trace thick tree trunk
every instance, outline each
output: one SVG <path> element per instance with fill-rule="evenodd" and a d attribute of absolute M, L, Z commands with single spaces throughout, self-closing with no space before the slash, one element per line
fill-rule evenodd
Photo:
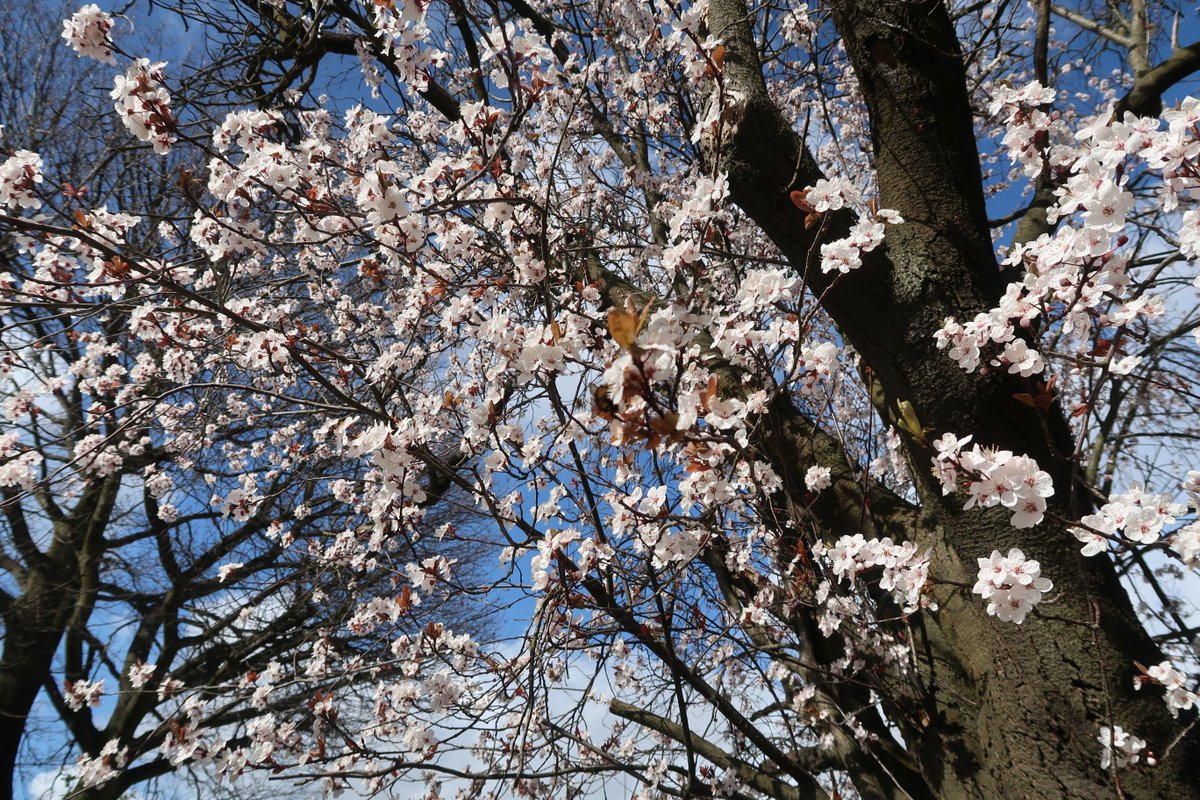
<path fill-rule="evenodd" d="M 933 335 L 948 315 L 968 319 L 993 305 L 1003 290 L 988 231 L 964 68 L 947 10 L 938 2 L 833 2 L 831 7 L 870 112 L 881 205 L 899 210 L 907 222 L 890 230 L 886 248 L 868 255 L 862 268 L 830 286 L 811 264 L 816 234 L 826 241 L 845 235 L 850 217 L 834 214 L 810 230 L 787 194 L 822 177 L 814 161 L 767 95 L 743 1 L 712 0 L 708 22 L 727 47 L 723 79 L 734 128 L 708 144 L 729 178 L 732 196 L 823 295 L 824 306 L 876 376 L 890 404 L 906 401 L 935 436 L 948 431 L 1033 457 L 1055 480 L 1054 512 L 1075 519 L 1087 505 L 1072 488 L 1070 431 L 1057 407 L 1044 417 L 1012 398 L 1032 388 L 1021 378 L 963 373 L 935 345 Z M 1045 523 L 1030 530 L 1015 530 L 1004 513 L 961 511 L 961 500 L 945 499 L 927 472 L 931 451 L 919 440 L 907 443 L 924 510 L 911 538 L 933 551 L 933 571 L 942 578 L 972 584 L 976 558 L 1018 546 L 1054 580 L 1056 596 L 1042 615 L 1019 626 L 987 617 L 980 599 L 957 589 L 923 623 L 921 688 L 907 698 L 897 698 L 889 708 L 915 753 L 934 797 L 1037 797 L 1092 798 L 1121 792 L 1130 798 L 1200 797 L 1200 784 L 1190 778 L 1200 751 L 1200 737 L 1192 732 L 1155 768 L 1122 773 L 1118 782 L 1099 767 L 1101 726 L 1120 725 L 1147 740 L 1160 753 L 1184 731 L 1154 693 L 1133 691 L 1134 661 L 1157 663 L 1159 652 L 1140 625 L 1108 560 L 1081 558 L 1076 540 L 1060 525 Z"/>
<path fill-rule="evenodd" d="M 30 711 L 40 690 L 43 678 L 49 674 L 56 650 L 62 637 L 63 625 L 70 611 L 69 592 L 62 591 L 41 571 L 31 574 L 21 596 L 15 599 L 4 615 L 5 633 L 2 653 L 0 657 L 0 786 L 15 787 L 17 760 Z"/>
<path fill-rule="evenodd" d="M 17 759 L 31 709 L 45 681 L 54 675 L 55 660 L 67 632 L 83 630 L 90 616 L 97 589 L 104 530 L 111 515 L 120 486 L 119 475 L 89 484 L 70 513 L 64 515 L 50 503 L 54 537 L 44 552 L 38 549 L 30 535 L 19 505 L 5 509 L 17 545 L 25 560 L 19 595 L 10 599 L 3 612 L 5 635 L 0 661 L 0 786 L 15 786 Z M 89 718 L 80 718 L 72 731 L 81 750 L 94 755 L 102 745 Z M 82 679 L 79 666 L 68 656 L 65 673 L 68 680 Z"/>

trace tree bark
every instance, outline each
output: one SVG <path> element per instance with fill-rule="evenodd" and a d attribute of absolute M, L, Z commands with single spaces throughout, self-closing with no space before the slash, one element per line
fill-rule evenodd
<path fill-rule="evenodd" d="M 113 510 L 120 485 L 120 477 L 109 477 L 89 484 L 70 513 L 63 515 L 52 502 L 46 504 L 53 523 L 53 536 L 44 553 L 38 549 L 28 531 L 22 511 L 12 494 L 4 498 L 13 504 L 3 510 L 25 562 L 19 593 L 3 610 L 5 634 L 0 663 L 0 785 L 15 786 L 17 759 L 31 709 L 47 676 L 53 674 L 53 664 L 65 636 L 70 630 L 82 631 L 94 607 L 100 556 L 104 543 L 103 534 Z M 89 719 L 79 718 L 76 736 L 82 749 L 96 751 L 102 746 Z M 70 674 L 78 668 L 68 660 L 66 672 L 69 681 L 83 676 Z"/>
<path fill-rule="evenodd" d="M 14 600 L 4 615 L 5 636 L 3 650 L 0 656 L 0 786 L 15 787 L 17 761 L 29 714 L 41 687 L 42 678 L 49 672 L 72 607 L 73 594 L 62 581 L 39 569 L 31 572 L 21 595 Z"/>
<path fill-rule="evenodd" d="M 820 242 L 842 237 L 853 221 L 848 213 L 832 214 L 810 230 L 787 194 L 822 177 L 815 161 L 767 95 L 747 8 L 741 0 L 712 0 L 709 27 L 727 46 L 721 90 L 731 128 L 709 138 L 710 160 L 728 173 L 732 197 L 807 278 L 840 329 L 878 378 L 888 403 L 909 402 L 923 426 L 1031 456 L 1055 479 L 1052 511 L 1067 519 L 1086 512 L 1086 497 L 1073 489 L 1073 439 L 1058 407 L 1043 415 L 1012 398 L 1032 388 L 1028 381 L 1003 374 L 966 374 L 936 348 L 933 335 L 948 315 L 967 319 L 993 306 L 1005 288 L 990 241 L 962 58 L 946 8 L 939 2 L 834 2 L 830 5 L 869 111 L 881 206 L 899 210 L 907 222 L 891 229 L 885 246 L 866 256 L 862 268 L 833 282 L 810 267 Z M 1133 691 L 1134 661 L 1157 664 L 1159 652 L 1136 618 L 1109 560 L 1083 558 L 1065 525 L 1047 522 L 1027 531 L 1014 529 L 1003 512 L 961 510 L 962 498 L 945 498 L 927 472 L 931 450 L 912 436 L 906 442 L 924 512 L 911 538 L 933 551 L 933 572 L 941 578 L 971 584 L 977 558 L 1018 546 L 1056 583 L 1056 596 L 1041 615 L 1019 626 L 989 618 L 980 599 L 958 589 L 946 596 L 939 611 L 923 618 L 921 690 L 889 708 L 937 797 L 1131 797 L 1200 797 L 1200 786 L 1188 777 L 1200 751 L 1200 736 L 1189 734 L 1158 767 L 1111 776 L 1100 769 L 1099 729 L 1121 724 L 1162 752 L 1184 731 L 1153 693 Z"/>

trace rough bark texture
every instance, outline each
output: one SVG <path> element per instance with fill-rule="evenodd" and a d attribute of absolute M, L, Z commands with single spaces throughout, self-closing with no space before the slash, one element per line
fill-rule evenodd
<path fill-rule="evenodd" d="M 35 548 L 16 505 L 5 509 L 8 524 L 13 531 L 15 543 L 27 562 L 19 594 L 3 607 L 4 643 L 0 659 L 0 786 L 12 786 L 21 742 L 30 710 L 50 670 L 63 639 L 72 631 L 78 634 L 94 603 L 105 526 L 115 503 L 120 480 L 110 479 L 91 483 L 72 512 L 54 520 L 52 542 L 43 554 Z M 98 750 L 102 743 L 89 721 L 85 726 L 81 715 L 73 732 L 83 747 Z M 66 669 L 69 680 L 83 677 L 73 673 L 68 652 Z"/>
<path fill-rule="evenodd" d="M 55 620 L 64 616 L 58 603 L 51 602 L 51 584 L 44 577 L 33 578 L 38 584 L 11 605 L 5 616 L 4 648 L 0 658 L 0 786 L 12 786 L 20 744 L 33 702 L 41 688 L 40 677 L 47 673 L 61 634 L 56 630 Z"/>
<path fill-rule="evenodd" d="M 840 237 L 850 224 L 849 215 L 833 215 L 809 230 L 787 194 L 822 177 L 808 151 L 767 96 L 744 2 L 712 0 L 708 22 L 727 47 L 722 89 L 736 127 L 710 146 L 729 176 L 732 196 L 823 295 L 824 306 L 879 380 L 887 403 L 907 401 L 934 435 L 951 432 L 1031 456 L 1053 477 L 1057 493 L 1051 511 L 1072 518 L 1087 507 L 1073 489 L 1071 436 L 1058 407 L 1043 416 L 1012 398 L 1032 388 L 1024 379 L 963 373 L 935 348 L 933 334 L 948 315 L 964 319 L 992 306 L 1004 289 L 989 237 L 962 60 L 947 10 L 938 2 L 832 2 L 830 6 L 869 109 L 881 205 L 899 210 L 907 222 L 890 232 L 886 248 L 869 255 L 862 268 L 830 285 L 809 266 L 820 242 Z M 1134 661 L 1156 662 L 1157 650 L 1140 625 L 1108 561 L 1080 558 L 1077 543 L 1062 525 L 1048 522 L 1023 532 L 1010 526 L 1005 513 L 961 512 L 961 499 L 945 499 L 927 475 L 930 451 L 923 441 L 907 442 L 925 512 L 910 536 L 933 551 L 935 571 L 944 578 L 971 583 L 977 557 L 1016 546 L 1041 562 L 1059 594 L 1042 616 L 1019 626 L 986 617 L 982 603 L 960 590 L 947 595 L 939 612 L 924 619 L 921 686 L 906 697 L 891 697 L 889 709 L 915 751 L 932 797 L 1101 797 L 1200 797 L 1200 786 L 1190 777 L 1200 746 L 1193 732 L 1156 769 L 1121 774 L 1119 785 L 1098 768 L 1100 726 L 1128 722 L 1160 752 L 1183 731 L 1155 696 L 1133 692 Z"/>

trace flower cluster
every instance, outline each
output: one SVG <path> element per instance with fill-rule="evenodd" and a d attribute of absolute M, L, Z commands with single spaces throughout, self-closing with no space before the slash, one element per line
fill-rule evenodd
<path fill-rule="evenodd" d="M 780 24 L 781 33 L 787 41 L 801 47 L 807 46 L 809 37 L 817 31 L 817 26 L 811 19 L 809 15 L 809 6 L 805 3 L 793 4 L 784 14 Z"/>
<path fill-rule="evenodd" d="M 162 84 L 165 62 L 152 63 L 146 58 L 136 60 L 123 74 L 115 77 L 113 89 L 110 93 L 117 114 L 127 129 L 140 140 L 152 143 L 155 153 L 166 154 L 176 139 L 175 134 L 176 123 L 170 108 L 170 95 Z"/>
<path fill-rule="evenodd" d="M 1069 162 L 1071 149 L 1067 144 L 1065 127 L 1057 114 L 1045 111 L 1043 107 L 1053 102 L 1056 95 L 1055 90 L 1042 86 L 1037 80 L 1020 87 L 996 84 L 988 113 L 999 118 L 1005 125 L 1007 132 L 1002 141 L 1011 158 L 1021 165 L 1026 177 L 1038 177 L 1046 163 Z M 1048 141 L 1056 144 L 1048 155 L 1045 145 Z"/>
<path fill-rule="evenodd" d="M 113 26 L 113 18 L 94 4 L 87 4 L 78 9 L 72 16 L 63 22 L 62 36 L 77 54 L 93 58 L 103 63 L 116 65 L 113 55 L 112 44 L 109 34 Z"/>
<path fill-rule="evenodd" d="M 415 588 L 422 591 L 432 591 L 437 582 L 446 582 L 452 579 L 452 567 L 457 560 L 441 556 L 434 556 L 423 559 L 420 564 L 410 563 L 405 565 L 406 574 Z"/>
<path fill-rule="evenodd" d="M 882 569 L 879 585 L 881 589 L 891 592 L 897 603 L 901 604 L 905 613 L 910 613 L 929 604 L 921 594 L 929 578 L 929 552 L 918 553 L 917 546 L 911 542 L 896 544 L 889 538 L 867 540 L 860 533 L 852 536 L 842 536 L 831 548 L 819 543 L 812 548 L 815 555 L 825 557 L 830 561 L 834 574 L 841 580 L 854 583 L 858 576 L 867 570 L 878 567 Z"/>
<path fill-rule="evenodd" d="M 1017 528 L 1027 528 L 1039 524 L 1043 519 L 1047 504 L 1045 500 L 1055 494 L 1052 481 L 1048 473 L 1039 469 L 1037 463 L 1027 456 L 1016 455 L 1009 451 L 981 447 L 977 444 L 967 451 L 962 450 L 972 437 L 957 438 L 952 434 L 947 434 L 932 443 L 937 453 L 933 459 L 934 473 L 941 482 L 944 495 L 960 489 L 960 481 L 969 495 L 964 511 L 977 505 L 987 508 L 999 505 L 1013 510 L 1011 524 Z"/>
<path fill-rule="evenodd" d="M 138 661 L 134 664 L 130 666 L 127 674 L 131 688 L 142 689 L 151 679 L 157 670 L 157 664 Z"/>
<path fill-rule="evenodd" d="M 875 219 L 862 218 L 852 227 L 849 236 L 821 245 L 821 268 L 823 273 L 838 272 L 844 274 L 860 267 L 862 263 L 862 255 L 873 250 L 884 241 L 884 224 L 901 224 L 904 220 L 898 213 L 889 209 L 882 209 L 875 215 Z"/>
<path fill-rule="evenodd" d="M 128 747 L 120 746 L 118 740 L 107 741 L 96 758 L 90 758 L 85 755 L 81 755 L 75 767 L 80 789 L 85 789 L 100 786 L 117 776 L 128 760 Z"/>
<path fill-rule="evenodd" d="M 1020 549 L 1012 548 L 1006 557 L 995 549 L 990 557 L 977 559 L 979 567 L 978 579 L 972 591 L 988 601 L 987 612 L 1002 620 L 1021 624 L 1030 609 L 1042 600 L 1043 594 L 1051 590 L 1053 586 L 1050 580 L 1041 576 L 1039 563 L 1035 560 L 1027 560 Z"/>
<path fill-rule="evenodd" d="M 806 472 L 804 480 L 806 488 L 810 491 L 817 492 L 829 487 L 832 483 L 831 478 L 831 472 L 830 468 L 817 465 L 809 468 Z"/>
<path fill-rule="evenodd" d="M 862 204 L 862 195 L 854 185 L 844 178 L 836 177 L 829 179 L 819 179 L 815 184 L 804 191 L 804 200 L 818 213 L 823 213 L 840 210 L 848 207 L 852 208 Z"/>
<path fill-rule="evenodd" d="M 78 711 L 88 706 L 98 706 L 104 693 L 104 681 L 89 682 L 82 680 L 74 682 L 67 682 L 64 686 L 63 699 L 72 710 Z"/>
<path fill-rule="evenodd" d="M 1107 503 L 1096 513 L 1085 516 L 1080 520 L 1082 527 L 1075 527 L 1070 530 L 1082 544 L 1082 555 L 1091 556 L 1104 552 L 1107 548 L 1109 541 L 1121 539 L 1138 544 L 1153 544 L 1159 541 L 1164 527 L 1174 523 L 1178 517 L 1187 511 L 1187 506 L 1173 501 L 1167 494 L 1150 494 L 1140 485 L 1135 484 L 1126 492 L 1112 495 Z"/>
<path fill-rule="evenodd" d="M 1151 684 L 1162 686 L 1165 690 L 1164 701 L 1173 717 L 1178 717 L 1179 712 L 1190 710 L 1200 705 L 1200 695 L 1188 688 L 1186 676 L 1168 661 L 1164 661 L 1156 665 L 1143 669 L 1143 674 L 1134 677 L 1134 688 L 1140 690 L 1144 685 Z"/>
<path fill-rule="evenodd" d="M 1168 540 L 1171 548 L 1185 565 L 1194 568 L 1200 567 L 1200 519 L 1179 528 L 1169 535 Z M 1183 490 L 1187 493 L 1189 506 L 1195 512 L 1200 512 L 1200 470 L 1190 470 L 1182 484 Z"/>
<path fill-rule="evenodd" d="M 998 350 L 998 354 L 988 360 L 989 365 L 1026 377 L 1042 372 L 1045 366 L 1042 356 L 1020 339 L 1013 339 L 1014 329 L 1006 316 L 993 314 L 981 313 L 969 322 L 961 323 L 949 316 L 934 335 L 938 348 L 947 350 L 949 356 L 964 370 L 971 372 L 980 367 L 987 352 Z"/>
<path fill-rule="evenodd" d="M 1145 741 L 1125 731 L 1119 726 L 1103 726 L 1097 738 L 1102 748 L 1100 767 L 1105 770 L 1114 765 L 1118 770 L 1130 767 L 1141 761 L 1141 753 L 1146 747 Z"/>
<path fill-rule="evenodd" d="M 1096 350 L 1091 342 L 1101 330 L 1110 340 L 1138 317 L 1153 318 L 1165 313 L 1162 299 L 1150 294 L 1129 290 L 1127 238 L 1121 234 L 1136 203 L 1130 187 L 1137 162 L 1163 176 L 1163 209 L 1172 212 L 1183 198 L 1193 199 L 1200 191 L 1196 129 L 1200 106 L 1192 97 L 1164 115 L 1169 129 L 1160 132 L 1158 119 L 1129 115 L 1117 120 L 1111 108 L 1097 115 L 1093 123 L 1071 137 L 1059 116 L 1041 108 L 1054 99 L 1054 92 L 1035 83 L 1022 88 L 999 87 L 991 108 L 1008 126 L 1004 144 L 1029 177 L 1048 169 L 1055 172 L 1057 203 L 1047 211 L 1051 223 L 1077 217 L 1075 222 L 1012 248 L 1003 264 L 1008 267 L 1025 267 L 1021 281 L 1010 284 L 998 306 L 966 322 L 948 318 L 934 337 L 964 371 L 995 367 L 1028 377 L 1044 371 L 1045 359 L 1016 333 L 1018 329 L 1038 331 L 1055 330 L 1061 334 L 1059 345 L 1074 340 L 1080 362 L 1127 375 L 1141 360 L 1114 347 Z M 1200 211 L 1189 209 L 1180 216 L 1177 237 L 1184 256 L 1200 255 Z"/>
<path fill-rule="evenodd" d="M 538 552 L 533 557 L 531 563 L 531 570 L 533 577 L 532 590 L 537 591 L 545 591 L 555 582 L 557 577 L 553 568 L 553 562 L 561 554 L 565 554 L 567 545 L 580 539 L 580 531 L 573 529 L 549 531 L 545 537 L 538 542 Z"/>
<path fill-rule="evenodd" d="M 45 459 L 41 453 L 19 442 L 19 432 L 0 434 L 0 488 L 19 486 L 26 490 L 31 489 L 39 478 L 38 469 Z"/>
<path fill-rule="evenodd" d="M 430 46 L 431 33 L 426 20 L 426 3 L 404 1 L 397 3 L 375 4 L 373 8 L 375 29 L 379 47 L 395 67 L 395 74 L 419 91 L 428 87 L 428 70 L 443 62 L 446 56 L 443 52 Z"/>
<path fill-rule="evenodd" d="M 41 206 L 41 201 L 34 192 L 35 186 L 43 181 L 42 171 L 43 161 L 39 154 L 26 150 L 18 150 L 0 165 L 0 208 L 37 208 Z"/>

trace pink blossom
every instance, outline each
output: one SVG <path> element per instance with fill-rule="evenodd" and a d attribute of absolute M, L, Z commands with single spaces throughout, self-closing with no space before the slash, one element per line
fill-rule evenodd
<path fill-rule="evenodd" d="M 113 57 L 112 42 L 109 35 L 113 25 L 113 18 L 103 11 L 95 4 L 88 4 L 81 7 L 69 18 L 63 22 L 62 38 L 80 55 L 90 57 L 107 64 L 115 65 L 117 60 Z"/>

